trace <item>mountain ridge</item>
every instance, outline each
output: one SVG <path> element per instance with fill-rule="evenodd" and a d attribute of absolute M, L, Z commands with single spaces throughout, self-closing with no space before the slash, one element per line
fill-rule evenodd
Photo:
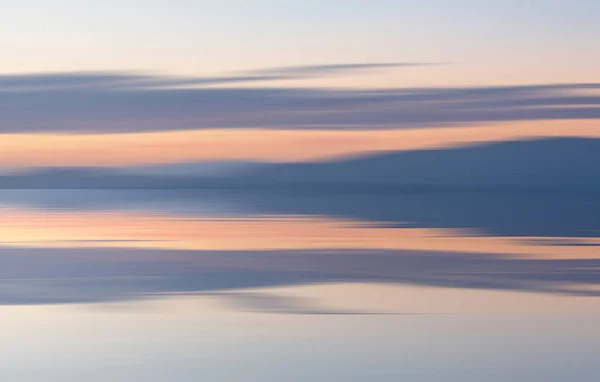
<path fill-rule="evenodd" d="M 600 188 L 600 139 L 567 137 L 488 142 L 457 147 L 403 151 L 379 152 L 318 162 L 265 163 L 261 162 L 225 161 L 221 164 L 210 163 L 203 167 L 203 163 L 170 164 L 151 166 L 128 167 L 118 168 L 92 168 L 82 167 L 29 169 L 0 176 L 0 188 L 173 188 L 316 187 L 437 187 L 557 189 L 570 188 Z"/>

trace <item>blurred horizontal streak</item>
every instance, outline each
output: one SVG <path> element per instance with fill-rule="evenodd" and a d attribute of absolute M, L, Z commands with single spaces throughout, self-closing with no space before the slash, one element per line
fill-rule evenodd
<path fill-rule="evenodd" d="M 0 164 L 5 167 L 50 166 L 120 166 L 198 161 L 236 160 L 281 161 L 316 160 L 339 156 L 379 151 L 421 149 L 479 142 L 538 137 L 600 137 L 600 126 L 598 121 L 538 121 L 534 122 L 505 123 L 486 126 L 448 127 L 444 129 L 418 129 L 351 131 L 314 131 L 263 129 L 211 129 L 192 131 L 116 134 L 0 134 Z"/>
<path fill-rule="evenodd" d="M 600 97 L 581 92 L 600 89 L 600 83 L 577 83 L 500 86 L 340 89 L 309 87 L 298 88 L 257 86 L 252 88 L 192 87 L 182 88 L 175 85 L 202 82 L 202 78 L 176 78 L 168 76 L 146 76 L 140 81 L 140 75 L 128 73 L 99 74 L 65 73 L 60 75 L 52 74 L 5 76 L 0 79 L 0 105 L 3 120 L 0 133 L 122 133 L 172 131 L 223 128 L 266 128 L 288 130 L 364 130 L 443 127 L 500 122 L 559 120 L 600 120 Z M 297 70 L 293 76 L 323 70 L 328 67 L 315 66 L 311 69 Z M 147 82 L 164 86 L 146 86 Z"/>
<path fill-rule="evenodd" d="M 599 296 L 597 288 L 600 281 L 600 259 L 536 259 L 480 253 L 476 254 L 465 254 L 454 252 L 394 251 L 369 250 L 241 251 L 197 251 L 78 248 L 65 249 L 37 248 L 0 248 L 0 304 L 9 305 L 101 302 L 139 299 L 159 296 L 166 293 L 200 293 L 325 283 L 370 283 L 405 284 L 460 289 L 504 290 L 579 296 Z"/>
<path fill-rule="evenodd" d="M 5 208 L 0 217 L 0 246 L 29 247 L 59 247 L 97 248 L 106 247 L 216 250 L 291 249 L 393 249 L 496 253 L 501 254 L 523 254 L 570 258 L 597 258 L 600 238 L 569 238 L 568 246 L 544 245 L 544 241 L 534 237 L 493 237 L 479 235 L 476 231 L 462 230 L 400 227 L 373 222 L 355 221 L 319 216 L 277 216 L 222 218 L 208 218 L 129 212 L 91 212 L 36 210 L 21 210 Z"/>

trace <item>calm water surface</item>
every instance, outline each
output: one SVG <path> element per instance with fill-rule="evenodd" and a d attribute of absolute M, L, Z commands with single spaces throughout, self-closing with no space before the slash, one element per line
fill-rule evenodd
<path fill-rule="evenodd" d="M 0 373 L 8 381 L 306 381 L 562 381 L 575 375 L 582 381 L 594 380 L 600 371 L 595 358 L 600 350 L 600 206 L 600 196 L 593 193 L 477 192 L 342 192 L 274 191 L 0 190 L 0 301 L 3 319 L 0 334 L 4 340 Z"/>

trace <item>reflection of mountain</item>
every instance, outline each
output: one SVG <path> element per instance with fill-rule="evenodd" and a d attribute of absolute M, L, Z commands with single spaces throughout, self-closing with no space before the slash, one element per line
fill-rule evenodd
<path fill-rule="evenodd" d="M 388 223 L 392 225 L 406 227 L 464 229 L 475 230 L 484 235 L 546 237 L 598 237 L 600 233 L 600 194 L 593 192 L 563 191 L 542 192 L 522 191 L 444 191 L 345 193 L 306 192 L 302 191 L 284 193 L 273 191 L 243 195 L 247 204 L 264 213 L 273 213 L 297 215 L 302 214 L 338 216 L 348 219 Z"/>
<path fill-rule="evenodd" d="M 231 172 L 231 165 L 220 166 L 211 163 L 212 170 L 191 164 L 180 167 L 174 165 L 157 168 L 92 169 L 86 168 L 32 170 L 0 177 L 0 188 L 222 188 L 254 188 L 321 187 L 343 189 L 350 187 L 408 188 L 421 187 L 431 188 L 554 189 L 600 189 L 600 139 L 564 138 L 495 143 L 456 148 L 386 153 L 327 162 L 275 164 L 236 164 Z M 214 176 L 215 168 L 227 169 L 224 174 Z"/>
<path fill-rule="evenodd" d="M 322 215 L 350 220 L 381 222 L 397 226 L 432 228 L 471 229 L 486 235 L 544 237 L 597 237 L 600 233 L 600 193 L 591 191 L 555 191 L 551 192 L 509 191 L 498 192 L 486 191 L 426 191 L 331 192 L 303 190 L 227 190 L 1 190 L 0 195 L 0 205 L 15 207 L 68 210 L 142 211 L 152 213 L 165 213 L 180 216 L 194 216 L 203 217 L 269 215 Z"/>

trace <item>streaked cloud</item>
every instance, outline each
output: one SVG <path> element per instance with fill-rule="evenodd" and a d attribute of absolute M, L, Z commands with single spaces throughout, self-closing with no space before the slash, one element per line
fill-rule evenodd
<path fill-rule="evenodd" d="M 291 78 L 298 76 L 315 76 L 328 75 L 349 72 L 354 72 L 364 70 L 391 68 L 440 65 L 436 63 L 430 63 L 408 62 L 406 63 L 366 63 L 362 64 L 358 63 L 346 64 L 319 65 L 297 66 L 291 66 L 257 70 L 248 72 L 249 74 L 264 75 L 279 75 L 285 78 L 287 75 Z"/>
<path fill-rule="evenodd" d="M 302 79 L 378 69 L 434 65 L 434 63 L 365 63 L 361 64 L 340 64 L 280 67 L 247 71 L 229 75 L 206 77 L 188 77 L 166 76 L 121 72 L 83 72 L 61 73 L 46 73 L 14 75 L 0 75 L 0 91 L 31 91 L 58 90 L 68 88 L 106 88 L 129 89 L 161 87 L 217 85 L 236 83 L 277 81 L 284 80 Z"/>
<path fill-rule="evenodd" d="M 511 121 L 566 120 L 600 119 L 600 97 L 595 93 L 600 87 L 600 83 L 549 84 L 535 85 L 443 88 L 353 89 L 298 88 L 275 86 L 232 88 L 200 86 L 295 78 L 328 74 L 340 71 L 371 68 L 400 64 L 360 64 L 270 69 L 264 72 L 230 77 L 186 78 L 118 73 L 84 73 L 6 76 L 0 79 L 0 94 L 3 124 L 0 133 L 38 133 L 58 132 L 81 133 L 117 133 L 206 129 L 219 128 L 255 128 L 309 130 L 361 130 L 448 126 Z"/>

